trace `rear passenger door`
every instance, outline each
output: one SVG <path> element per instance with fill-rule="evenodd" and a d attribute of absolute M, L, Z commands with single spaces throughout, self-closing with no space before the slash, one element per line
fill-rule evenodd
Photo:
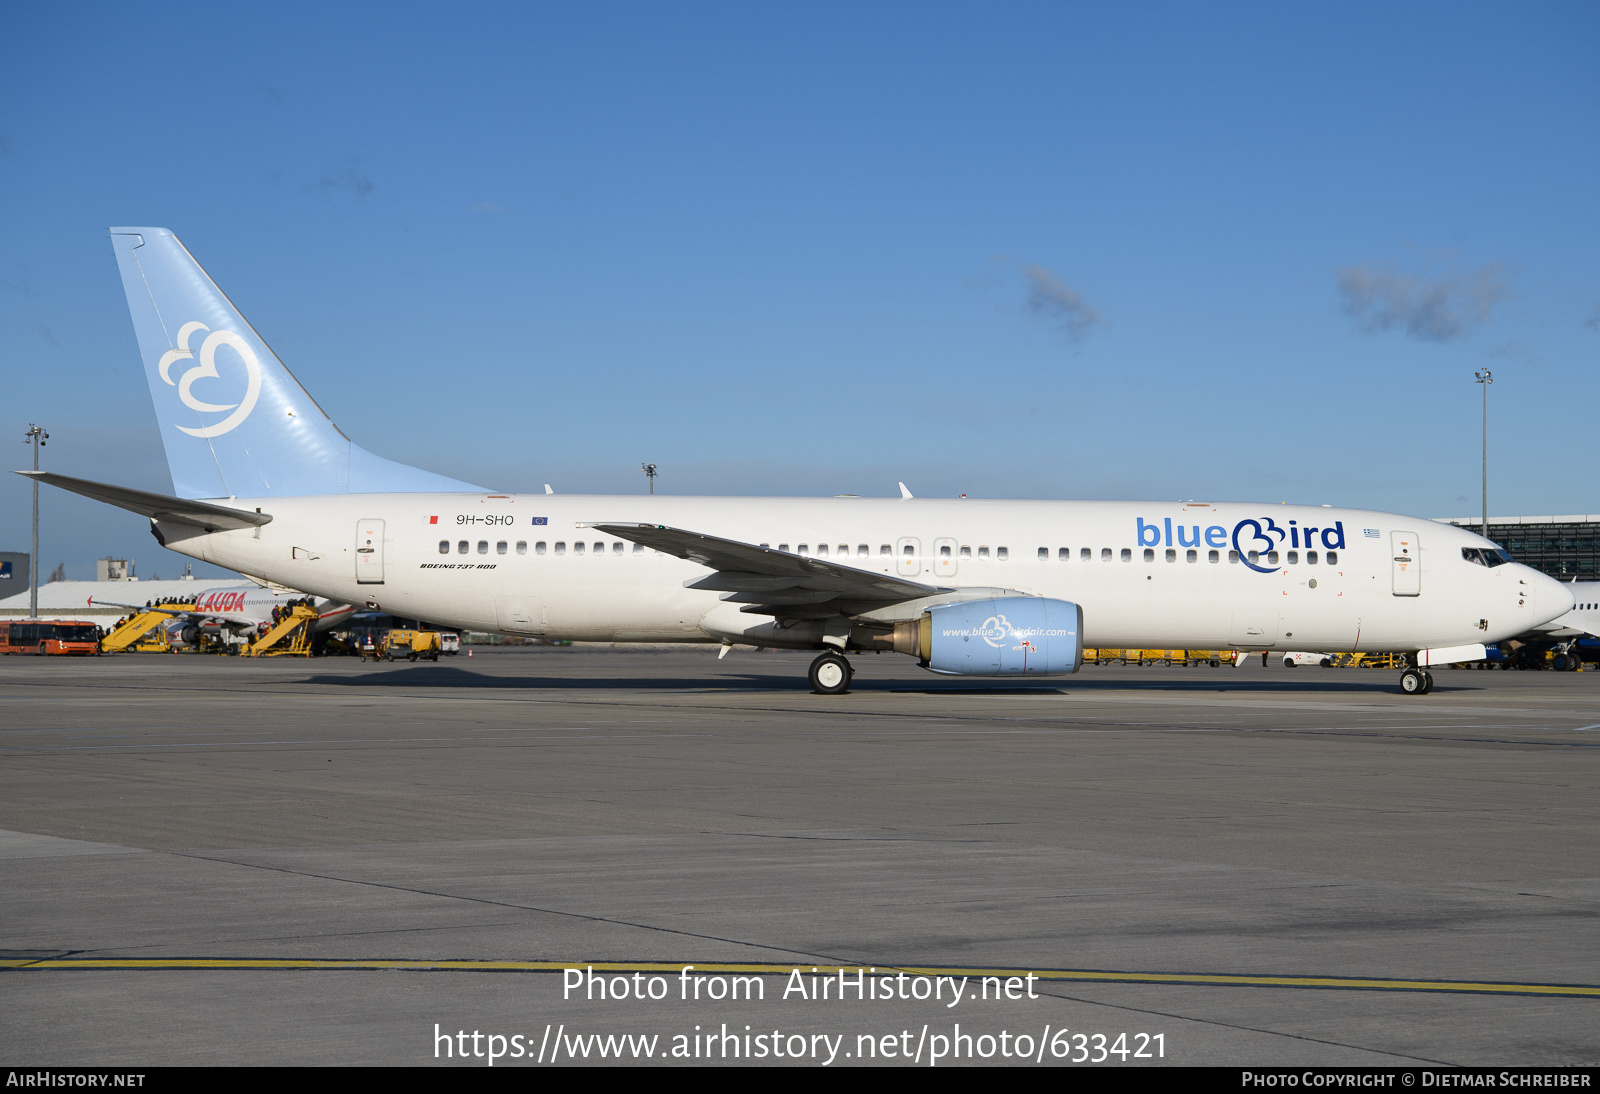
<path fill-rule="evenodd" d="M 384 584 L 384 571 L 383 548 L 385 522 L 380 519 L 367 519 L 358 522 L 355 549 L 355 576 L 358 584 Z"/>

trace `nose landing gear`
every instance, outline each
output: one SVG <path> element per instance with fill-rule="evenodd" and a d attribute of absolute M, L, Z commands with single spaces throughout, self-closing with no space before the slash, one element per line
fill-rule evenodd
<path fill-rule="evenodd" d="M 812 663 L 809 669 L 809 678 L 813 692 L 823 695 L 842 694 L 848 690 L 854 672 L 845 657 L 832 651 L 819 655 Z"/>

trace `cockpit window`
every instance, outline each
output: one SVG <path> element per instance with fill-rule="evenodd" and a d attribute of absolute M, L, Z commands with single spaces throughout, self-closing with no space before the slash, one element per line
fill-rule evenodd
<path fill-rule="evenodd" d="M 1480 565 L 1492 568 L 1514 561 L 1504 550 L 1492 548 L 1462 548 L 1462 555 L 1465 560 Z"/>

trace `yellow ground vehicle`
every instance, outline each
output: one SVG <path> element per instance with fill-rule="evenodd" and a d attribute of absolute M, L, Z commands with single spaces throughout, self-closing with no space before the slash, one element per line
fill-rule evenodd
<path fill-rule="evenodd" d="M 1209 664 L 1214 667 L 1224 664 L 1232 664 L 1235 654 L 1230 650 L 1140 649 L 1091 649 L 1084 649 L 1084 663 L 1095 664 L 1177 665 L 1183 666 Z"/>
<path fill-rule="evenodd" d="M 169 602 L 158 603 L 154 608 L 136 612 L 114 627 L 101 641 L 101 651 L 107 653 L 120 652 L 131 649 L 141 652 L 168 652 L 172 647 L 161 624 L 171 621 L 175 614 L 185 610 L 187 605 Z"/>
<path fill-rule="evenodd" d="M 439 632 L 407 629 L 393 629 L 388 632 L 384 639 L 382 654 L 387 660 L 393 661 L 402 657 L 412 661 L 422 659 L 437 661 L 442 647 Z"/>
<path fill-rule="evenodd" d="M 312 624 L 318 619 L 317 609 L 301 605 L 293 608 L 266 631 L 247 645 L 244 651 L 247 656 L 272 656 L 285 655 L 310 657 L 311 651 Z"/>

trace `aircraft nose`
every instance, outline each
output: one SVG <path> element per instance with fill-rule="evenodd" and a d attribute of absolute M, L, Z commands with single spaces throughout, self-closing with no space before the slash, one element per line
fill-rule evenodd
<path fill-rule="evenodd" d="M 1533 605 L 1539 623 L 1547 622 L 1567 613 L 1575 606 L 1575 600 L 1571 587 L 1528 567 L 1528 573 L 1522 578 L 1534 592 Z"/>

